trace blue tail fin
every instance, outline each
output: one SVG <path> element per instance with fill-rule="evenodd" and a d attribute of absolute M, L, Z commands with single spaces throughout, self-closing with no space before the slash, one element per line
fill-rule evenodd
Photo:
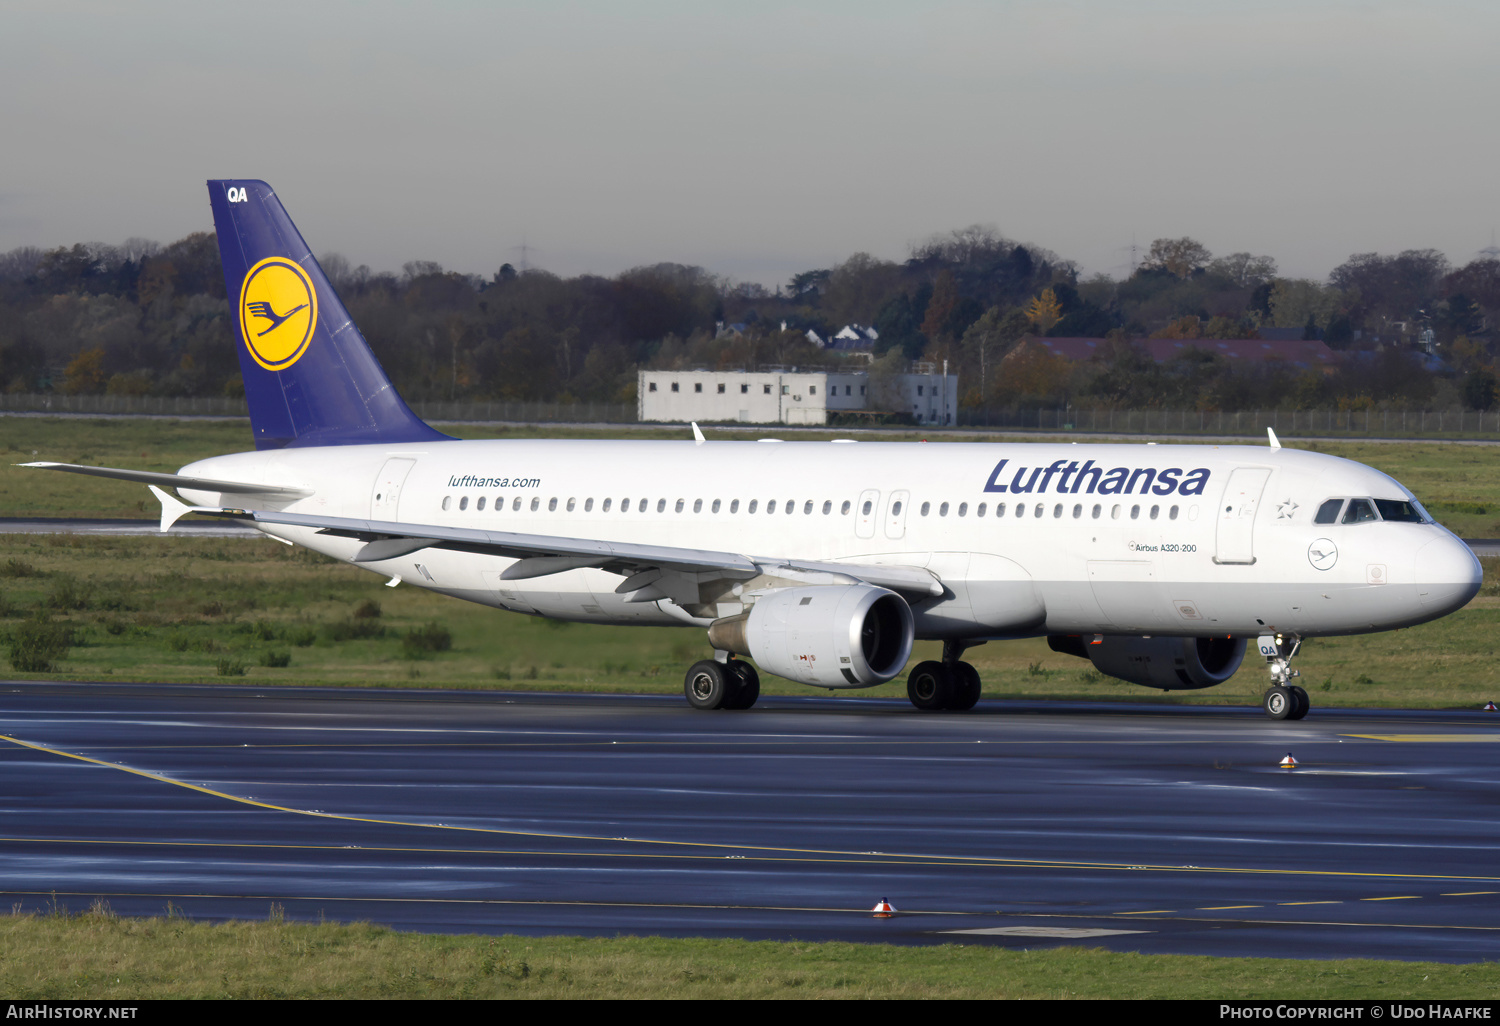
<path fill-rule="evenodd" d="M 210 180 L 208 186 L 230 306 L 239 342 L 239 356 L 257 449 L 368 443 L 418 443 L 448 439 L 416 417 L 397 393 L 270 186 L 259 180 Z"/>

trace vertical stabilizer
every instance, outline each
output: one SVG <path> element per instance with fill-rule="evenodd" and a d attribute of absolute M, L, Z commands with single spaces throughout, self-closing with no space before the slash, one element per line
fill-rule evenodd
<path fill-rule="evenodd" d="M 208 186 L 251 421 L 257 449 L 368 443 L 421 443 L 448 438 L 416 417 L 397 393 L 270 186 L 259 180 L 210 180 Z"/>

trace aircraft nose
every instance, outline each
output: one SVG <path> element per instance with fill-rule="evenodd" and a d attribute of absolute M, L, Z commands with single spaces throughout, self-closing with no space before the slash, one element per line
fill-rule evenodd
<path fill-rule="evenodd" d="M 1482 567 L 1475 555 L 1460 539 L 1451 536 L 1434 539 L 1416 551 L 1414 580 L 1416 581 L 1420 600 L 1425 608 L 1439 615 L 1444 615 L 1463 607 L 1477 594 L 1483 582 Z"/>

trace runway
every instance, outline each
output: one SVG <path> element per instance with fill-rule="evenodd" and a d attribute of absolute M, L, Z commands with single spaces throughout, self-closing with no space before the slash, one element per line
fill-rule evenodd
<path fill-rule="evenodd" d="M 1500 957 L 1499 715 L 1320 711 L 1300 723 L 1272 722 L 1253 709 L 982 702 L 972 714 L 923 715 L 892 699 L 771 698 L 747 713 L 690 711 L 678 697 L 13 683 L 0 684 L 0 891 L 10 904 L 42 910 L 55 900 L 77 910 L 103 896 L 119 914 L 262 919 L 276 902 L 292 917 L 369 920 L 418 931 L 683 935 L 1032 946 L 1069 943 L 1147 952 L 1472 961 Z M 868 914 L 882 897 L 901 913 L 886 920 Z M 1302 768 L 1276 768 L 1290 750 Z"/>

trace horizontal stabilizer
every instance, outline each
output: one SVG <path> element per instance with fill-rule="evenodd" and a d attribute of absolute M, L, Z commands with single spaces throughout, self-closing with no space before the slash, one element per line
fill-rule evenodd
<path fill-rule="evenodd" d="M 51 462 L 33 462 L 19 465 L 25 467 L 58 471 L 143 483 L 165 487 L 232 494 L 261 495 L 269 497 L 291 499 L 308 497 L 314 493 L 311 489 L 261 483 L 227 481 L 164 473 L 104 467 L 97 467 Z"/>

